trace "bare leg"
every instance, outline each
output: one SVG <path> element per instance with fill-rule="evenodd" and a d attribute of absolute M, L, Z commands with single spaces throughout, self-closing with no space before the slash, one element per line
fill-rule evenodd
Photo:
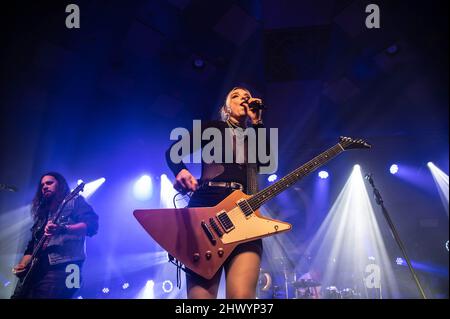
<path fill-rule="evenodd" d="M 217 295 L 221 276 L 222 270 L 221 268 L 217 273 L 212 279 L 208 280 L 201 277 L 195 274 L 186 274 L 187 292 L 187 299 L 213 299 L 217 298 Z"/>
<path fill-rule="evenodd" d="M 259 275 L 262 251 L 262 241 L 260 240 L 250 242 L 239 245 L 230 257 L 225 266 L 226 276 L 226 295 L 227 299 L 252 299 L 256 298 L 256 288 Z"/>

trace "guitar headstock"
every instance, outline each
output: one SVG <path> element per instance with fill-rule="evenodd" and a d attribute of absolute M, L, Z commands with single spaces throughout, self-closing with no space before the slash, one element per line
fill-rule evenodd
<path fill-rule="evenodd" d="M 339 144 L 341 145 L 344 150 L 355 149 L 367 149 L 371 148 L 371 145 L 365 141 L 361 139 L 355 139 L 348 137 L 341 136 L 339 140 Z"/>
<path fill-rule="evenodd" d="M 76 197 L 79 193 L 83 191 L 84 187 L 86 184 L 83 182 L 82 182 L 69 194 L 68 194 L 64 200 L 64 202 L 67 202 L 71 200 Z"/>

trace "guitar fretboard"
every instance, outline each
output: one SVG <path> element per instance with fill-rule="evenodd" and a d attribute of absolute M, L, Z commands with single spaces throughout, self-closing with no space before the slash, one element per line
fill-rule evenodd
<path fill-rule="evenodd" d="M 253 211 L 257 209 L 262 206 L 265 202 L 273 198 L 294 184 L 302 178 L 315 170 L 345 150 L 339 143 L 322 153 L 303 165 L 293 171 L 276 182 L 270 186 L 260 191 L 250 198 L 247 201 L 252 209 Z"/>

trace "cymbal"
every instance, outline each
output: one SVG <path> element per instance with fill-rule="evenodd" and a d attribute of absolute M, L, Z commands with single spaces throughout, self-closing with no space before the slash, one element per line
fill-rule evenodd
<path fill-rule="evenodd" d="M 310 279 L 306 280 L 302 279 L 297 281 L 292 284 L 294 288 L 305 288 L 316 287 L 321 286 L 321 283 L 318 282 Z"/>

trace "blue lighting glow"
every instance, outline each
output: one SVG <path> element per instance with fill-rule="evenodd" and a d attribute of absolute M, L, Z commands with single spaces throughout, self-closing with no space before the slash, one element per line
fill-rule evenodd
<path fill-rule="evenodd" d="M 275 174 L 271 174 L 273 175 L 268 176 L 267 180 L 270 182 L 274 182 L 277 178 L 277 175 Z"/>

